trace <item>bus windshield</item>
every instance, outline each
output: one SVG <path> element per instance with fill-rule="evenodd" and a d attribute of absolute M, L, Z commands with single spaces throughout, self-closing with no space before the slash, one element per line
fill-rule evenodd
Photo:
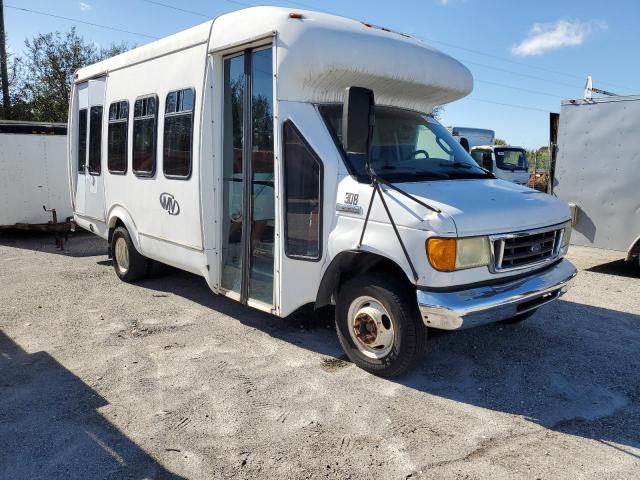
<path fill-rule="evenodd" d="M 503 170 L 516 171 L 528 171 L 528 162 L 525 150 L 516 148 L 495 148 L 494 150 L 496 161 L 496 167 Z"/>
<path fill-rule="evenodd" d="M 494 178 L 492 174 L 480 167 L 442 125 L 428 115 L 393 107 L 376 106 L 374 137 L 371 152 L 371 163 L 376 175 L 390 182 L 409 182 L 429 180 L 474 179 Z M 319 109 L 338 146 L 342 149 L 342 105 L 338 104 L 320 105 Z M 369 177 L 366 168 L 366 155 L 349 154 L 344 156 L 350 173 L 362 181 L 367 181 Z"/>

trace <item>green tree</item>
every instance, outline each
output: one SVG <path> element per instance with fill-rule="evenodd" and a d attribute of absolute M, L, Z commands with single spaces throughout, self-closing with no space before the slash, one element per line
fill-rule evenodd
<path fill-rule="evenodd" d="M 442 114 L 444 110 L 444 106 L 437 106 L 433 108 L 432 113 L 433 118 L 439 121 L 442 119 Z"/>
<path fill-rule="evenodd" d="M 11 94 L 16 106 L 12 113 L 12 119 L 54 122 L 66 122 L 71 88 L 75 71 L 82 67 L 123 52 L 128 49 L 127 44 L 114 44 L 107 48 L 98 48 L 95 44 L 85 40 L 77 34 L 74 27 L 68 33 L 56 32 L 36 35 L 33 39 L 25 41 L 26 50 L 24 56 L 14 58 L 13 63 L 15 77 Z"/>
<path fill-rule="evenodd" d="M 494 145 L 502 146 L 506 146 L 509 145 L 507 141 L 501 138 L 495 138 L 494 143 Z"/>

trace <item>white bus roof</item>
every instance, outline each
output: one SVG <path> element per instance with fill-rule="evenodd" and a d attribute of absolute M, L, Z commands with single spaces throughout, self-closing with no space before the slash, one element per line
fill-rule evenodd
<path fill-rule="evenodd" d="M 143 62 L 176 51 L 207 42 L 209 52 L 240 50 L 250 43 L 276 35 L 278 84 L 277 99 L 321 103 L 342 102 L 345 88 L 354 85 L 370 88 L 375 92 L 376 103 L 429 112 L 435 105 L 444 104 L 466 96 L 473 89 L 473 78 L 468 69 L 451 57 L 421 42 L 404 35 L 347 18 L 311 11 L 274 7 L 252 7 L 223 15 L 205 23 L 79 70 L 76 77 L 77 83 L 130 65 Z M 300 13 L 303 18 L 291 18 L 290 13 Z"/>

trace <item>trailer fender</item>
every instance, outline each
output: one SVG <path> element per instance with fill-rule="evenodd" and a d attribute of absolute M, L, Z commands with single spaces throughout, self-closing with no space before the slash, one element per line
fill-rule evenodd
<path fill-rule="evenodd" d="M 117 205 L 112 207 L 108 215 L 108 233 L 109 251 L 113 232 L 118 225 L 121 224 L 126 228 L 136 249 L 140 252 L 141 251 L 138 232 L 136 225 L 128 211 L 122 205 Z"/>

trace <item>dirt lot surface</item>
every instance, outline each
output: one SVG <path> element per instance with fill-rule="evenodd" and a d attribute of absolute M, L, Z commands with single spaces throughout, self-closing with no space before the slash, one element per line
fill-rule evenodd
<path fill-rule="evenodd" d="M 75 235 L 61 254 L 48 237 L 0 235 L 0 479 L 66 478 L 236 478 L 398 478 L 640 479 L 640 279 L 611 252 L 574 247 L 569 256 L 581 270 L 574 287 L 562 300 L 542 308 L 532 319 L 519 326 L 494 325 L 468 331 L 432 335 L 420 366 L 408 377 L 391 381 L 369 375 L 344 360 L 333 330 L 322 324 L 306 325 L 304 315 L 284 321 L 240 306 L 211 294 L 202 278 L 176 271 L 132 286 L 118 281 L 107 258 L 105 243 L 90 235 Z"/>

